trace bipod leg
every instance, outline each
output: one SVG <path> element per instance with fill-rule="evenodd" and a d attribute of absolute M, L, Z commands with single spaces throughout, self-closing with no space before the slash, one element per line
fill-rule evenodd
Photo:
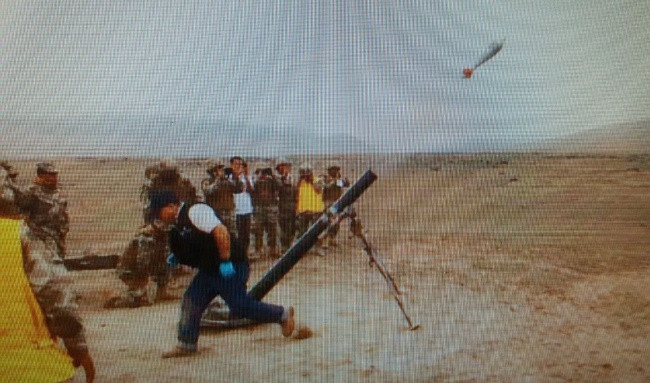
<path fill-rule="evenodd" d="M 363 227 L 360 221 L 356 217 L 355 211 L 350 211 L 346 214 L 351 221 L 350 226 L 353 235 L 357 237 L 362 242 L 364 250 L 370 259 L 370 267 L 375 266 L 385 280 L 391 293 L 391 294 L 397 303 L 409 326 L 409 330 L 412 331 L 417 330 L 421 326 L 418 324 L 414 324 L 410 317 L 407 313 L 403 302 L 400 296 L 401 293 L 395 281 L 385 267 L 383 263 L 379 258 L 363 232 Z"/>

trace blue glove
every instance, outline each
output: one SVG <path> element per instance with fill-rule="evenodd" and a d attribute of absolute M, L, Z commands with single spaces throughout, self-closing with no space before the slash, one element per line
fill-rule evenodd
<path fill-rule="evenodd" d="M 226 278 L 227 279 L 231 277 L 235 274 L 235 270 L 232 262 L 230 261 L 225 261 L 220 263 L 219 267 L 219 271 L 222 277 Z"/>
<path fill-rule="evenodd" d="M 171 268 L 175 268 L 179 267 L 180 263 L 176 257 L 174 253 L 170 253 L 167 258 L 166 261 L 167 265 Z"/>

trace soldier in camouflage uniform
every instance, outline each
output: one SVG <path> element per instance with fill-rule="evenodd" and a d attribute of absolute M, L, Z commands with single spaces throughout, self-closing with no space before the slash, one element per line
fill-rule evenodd
<path fill-rule="evenodd" d="M 280 255 L 277 246 L 277 234 L 278 216 L 279 212 L 278 207 L 278 194 L 280 185 L 274 176 L 270 167 L 261 170 L 253 188 L 252 197 L 254 212 L 254 218 L 255 224 L 254 228 L 255 244 L 255 251 L 257 256 L 263 256 L 263 240 L 266 231 L 267 237 L 268 255 L 277 259 Z"/>
<path fill-rule="evenodd" d="M 297 187 L 294 183 L 291 175 L 292 165 L 287 159 L 279 159 L 276 166 L 276 170 L 278 174 L 279 189 L 278 194 L 278 207 L 279 211 L 278 218 L 280 230 L 280 234 L 281 252 L 284 253 L 289 249 L 293 242 L 296 230 Z"/>
<path fill-rule="evenodd" d="M 167 242 L 168 232 L 157 222 L 153 224 L 146 224 L 140 228 L 129 244 L 122 256 L 117 269 L 119 278 L 127 285 L 127 292 L 123 295 L 110 298 L 105 304 L 105 308 L 149 306 L 156 301 L 176 298 L 168 294 L 167 289 L 170 273 L 166 263 L 168 252 Z M 150 280 L 154 282 L 155 289 L 150 288 Z"/>
<path fill-rule="evenodd" d="M 140 196 L 145 203 L 144 212 L 144 219 L 145 223 L 151 223 L 148 204 L 149 205 L 148 197 L 151 192 L 161 190 L 169 190 L 174 192 L 180 200 L 190 204 L 198 202 L 196 189 L 187 178 L 183 177 L 180 173 L 177 165 L 171 160 L 165 160 L 157 164 L 147 167 L 144 174 L 148 181 L 143 185 Z"/>
<path fill-rule="evenodd" d="M 17 202 L 20 209 L 26 215 L 25 222 L 33 234 L 44 240 L 52 241 L 56 248 L 58 256 L 62 259 L 66 256 L 65 238 L 69 230 L 69 219 L 67 211 L 67 201 L 59 194 L 58 185 L 58 173 L 52 164 L 46 163 L 41 163 L 37 165 L 37 176 L 34 182 L 24 193 L 19 191 L 17 197 Z"/>
<path fill-rule="evenodd" d="M 149 196 L 152 192 L 164 190 L 172 191 L 180 200 L 190 204 L 198 202 L 198 198 L 196 189 L 186 177 L 183 177 L 174 161 L 170 159 L 166 159 L 158 163 L 146 168 L 145 173 L 147 180 L 143 187 L 140 195 L 141 199 L 145 204 L 143 211 L 145 224 L 156 224 L 151 217 L 149 205 Z M 167 237 L 161 239 L 160 246 L 167 246 Z M 166 297 L 166 292 L 163 290 L 161 298 Z M 167 247 L 166 253 L 169 252 Z M 163 259 L 163 265 L 165 264 Z M 189 270 L 184 271 L 189 272 Z"/>
<path fill-rule="evenodd" d="M 327 170 L 327 174 L 324 178 L 323 199 L 325 209 L 327 209 L 343 195 L 344 189 L 350 186 L 349 180 L 341 175 L 341 166 L 337 163 L 331 165 Z M 339 225 L 336 225 L 331 228 L 323 239 L 323 248 L 327 248 L 328 245 L 337 246 L 337 243 L 335 238 L 339 229 Z"/>
<path fill-rule="evenodd" d="M 61 338 L 76 367 L 83 366 L 86 372 L 87 381 L 92 381 L 94 374 L 94 363 L 89 354 L 85 336 L 85 330 L 78 312 L 77 297 L 72 287 L 72 280 L 62 261 L 65 256 L 65 240 L 69 227 L 69 220 L 66 201 L 60 194 L 58 188 L 58 172 L 51 163 L 38 163 L 37 168 L 37 177 L 29 188 L 23 189 L 10 180 L 8 184 L 15 194 L 15 201 L 24 217 L 24 223 L 21 229 L 21 238 L 24 268 L 31 287 L 45 317 L 48 328 L 53 336 Z"/>
<path fill-rule="evenodd" d="M 205 203 L 214 209 L 221 222 L 226 226 L 230 233 L 236 236 L 237 232 L 235 222 L 235 205 L 234 194 L 243 191 L 243 183 L 226 176 L 223 163 L 219 162 L 206 171 L 211 177 L 202 181 L 202 190 L 204 194 Z"/>

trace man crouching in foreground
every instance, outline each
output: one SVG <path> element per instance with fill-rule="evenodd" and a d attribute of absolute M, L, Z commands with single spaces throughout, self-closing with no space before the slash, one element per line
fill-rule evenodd
<path fill-rule="evenodd" d="M 193 205 L 181 204 L 176 196 L 171 192 L 163 190 L 150 194 L 150 204 L 152 216 L 167 224 L 173 224 L 169 238 L 170 249 L 173 254 L 169 259 L 170 264 L 181 263 L 198 269 L 197 273 L 184 294 L 181 306 L 181 314 L 178 326 L 178 345 L 170 351 L 163 354 L 163 358 L 188 356 L 196 353 L 201 317 L 213 299 L 218 295 L 224 299 L 233 315 L 251 319 L 259 322 L 280 324 L 283 336 L 290 337 L 295 325 L 293 307 L 286 308 L 261 302 L 248 295 L 246 291 L 246 284 L 249 274 L 249 267 L 245 253 L 237 245 L 237 241 L 231 241 L 229 231 L 218 219 L 213 209 L 206 204 L 198 203 Z"/>

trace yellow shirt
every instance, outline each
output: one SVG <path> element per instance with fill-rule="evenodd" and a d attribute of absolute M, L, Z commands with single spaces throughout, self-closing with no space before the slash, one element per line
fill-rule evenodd
<path fill-rule="evenodd" d="M 324 205 L 322 197 L 322 194 L 316 191 L 313 184 L 307 182 L 301 181 L 298 187 L 298 201 L 296 213 L 298 214 L 308 212 L 317 213 L 321 213 L 324 209 Z"/>
<path fill-rule="evenodd" d="M 4 382 L 46 383 L 61 382 L 72 377 L 75 371 L 70 358 L 52 339 L 46 326 L 44 317 L 31 289 L 23 268 L 22 251 L 19 232 L 21 221 L 17 220 L 0 218 L 0 292 L 0 340 L 0 380 Z"/>

